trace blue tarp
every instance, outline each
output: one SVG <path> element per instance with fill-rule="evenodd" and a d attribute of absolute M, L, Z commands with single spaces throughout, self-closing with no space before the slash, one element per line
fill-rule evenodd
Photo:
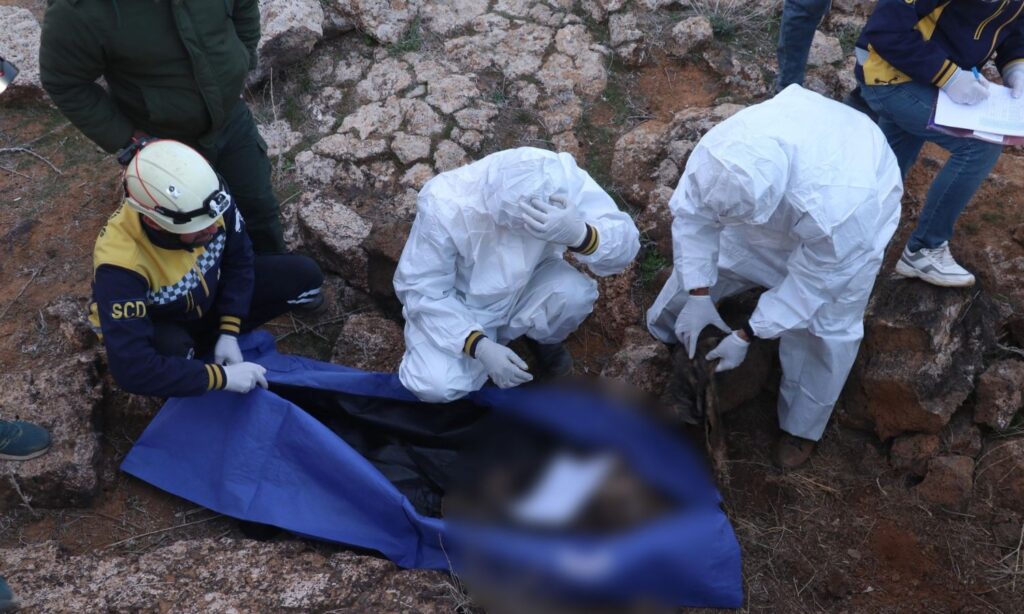
<path fill-rule="evenodd" d="M 704 462 L 689 446 L 617 403 L 578 391 L 530 386 L 506 390 L 488 387 L 468 397 L 475 404 L 511 416 L 579 444 L 597 446 L 617 452 L 641 478 L 680 504 L 678 509 L 646 525 L 612 536 L 535 534 L 508 528 L 469 526 L 421 515 L 377 468 L 306 411 L 273 393 L 259 388 L 246 395 L 223 392 L 168 400 L 122 463 L 122 470 L 167 491 L 230 517 L 277 526 L 310 537 L 375 550 L 402 567 L 447 570 L 460 565 L 460 544 L 471 545 L 475 560 L 485 559 L 486 566 L 541 578 L 549 586 L 594 599 L 622 600 L 645 596 L 676 605 L 739 608 L 743 598 L 739 547 Z M 275 352 L 271 335 L 258 331 L 240 339 L 246 358 L 266 366 L 270 383 L 360 395 L 416 402 L 393 374 L 373 373 Z M 424 403 L 424 411 L 442 411 Z"/>

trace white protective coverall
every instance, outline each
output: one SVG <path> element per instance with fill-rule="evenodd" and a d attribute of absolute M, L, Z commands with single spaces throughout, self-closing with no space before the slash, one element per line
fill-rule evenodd
<path fill-rule="evenodd" d="M 610 196 L 567 154 L 532 148 L 520 148 L 494 153 L 474 163 L 431 178 L 418 195 L 417 214 L 394 277 L 395 292 L 404 306 L 406 350 L 399 369 L 401 383 L 419 398 L 429 402 L 449 402 L 482 387 L 489 376 L 480 362 L 464 353 L 464 345 L 471 332 L 480 331 L 497 343 L 505 344 L 523 335 L 545 345 L 564 341 L 590 313 L 597 296 L 597 283 L 563 260 L 564 246 L 540 240 L 525 232 L 518 207 L 533 196 L 545 200 L 556 194 L 575 202 L 586 223 L 598 231 L 598 245 L 591 255 L 576 254 L 576 258 L 598 277 L 623 272 L 639 251 L 639 233 L 630 216 L 619 210 Z"/>
<path fill-rule="evenodd" d="M 806 439 L 819 441 L 854 361 L 863 335 L 863 316 L 885 249 L 899 222 L 902 184 L 898 166 L 882 132 L 866 115 L 793 84 L 769 101 L 745 109 L 709 131 L 695 147 L 669 204 L 673 214 L 674 270 L 647 315 L 648 329 L 662 342 L 675 342 L 674 324 L 692 289 L 710 287 L 713 301 L 757 286 L 766 288 L 749 322 L 757 338 L 780 338 L 782 377 L 778 410 L 781 430 Z"/>

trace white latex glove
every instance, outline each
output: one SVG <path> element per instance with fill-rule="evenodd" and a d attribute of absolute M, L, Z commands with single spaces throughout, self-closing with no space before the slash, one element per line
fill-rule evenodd
<path fill-rule="evenodd" d="M 478 342 L 475 352 L 475 358 L 481 362 L 492 380 L 500 388 L 510 388 L 532 380 L 532 375 L 527 371 L 528 365 L 514 351 L 503 345 L 496 343 L 485 337 Z"/>
<path fill-rule="evenodd" d="M 957 67 L 957 70 L 941 89 L 957 104 L 970 105 L 976 104 L 986 99 L 989 95 L 988 87 L 990 83 L 982 76 L 975 78 L 972 73 Z"/>
<path fill-rule="evenodd" d="M 245 362 L 238 343 L 237 338 L 231 335 L 223 334 L 219 336 L 214 349 L 214 360 L 216 364 L 225 365 L 230 365 Z"/>
<path fill-rule="evenodd" d="M 709 325 L 714 325 L 725 333 L 731 330 L 721 318 L 710 296 L 698 296 L 690 295 L 678 316 L 675 325 L 675 333 L 680 342 L 686 346 L 690 360 L 694 358 L 698 339 L 704 328 Z"/>
<path fill-rule="evenodd" d="M 536 238 L 546 241 L 573 247 L 579 246 L 585 238 L 587 230 L 585 221 L 578 211 L 575 204 L 563 197 L 553 196 L 548 204 L 537 198 L 531 199 L 528 203 L 524 203 L 522 207 L 524 226 L 527 232 Z"/>
<path fill-rule="evenodd" d="M 1004 85 L 1012 89 L 1012 98 L 1020 98 L 1024 93 L 1024 63 L 1018 63 L 1009 67 L 1003 75 Z"/>
<path fill-rule="evenodd" d="M 715 372 L 720 372 L 734 369 L 742 363 L 746 356 L 750 343 L 742 339 L 737 332 L 733 332 L 719 343 L 720 344 L 706 355 L 707 360 L 720 359 L 716 367 Z"/>
<path fill-rule="evenodd" d="M 236 363 L 224 367 L 226 381 L 224 390 L 244 394 L 249 392 L 259 385 L 265 389 L 268 388 L 268 383 L 265 377 L 266 369 L 260 365 L 249 362 Z"/>

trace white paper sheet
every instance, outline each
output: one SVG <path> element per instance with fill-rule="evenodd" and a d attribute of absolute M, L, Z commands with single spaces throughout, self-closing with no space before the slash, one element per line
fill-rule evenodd
<path fill-rule="evenodd" d="M 534 487 L 525 497 L 514 503 L 510 511 L 513 517 L 522 522 L 535 525 L 552 527 L 563 526 L 574 519 L 604 480 L 615 464 L 614 458 L 608 454 L 600 454 L 589 457 L 579 458 L 566 454 L 561 454 L 551 461 Z"/>
<path fill-rule="evenodd" d="M 987 140 L 993 140 L 993 135 L 1024 136 L 1024 98 L 1018 99 L 1012 98 L 1010 89 L 996 84 L 990 84 L 989 88 L 990 96 L 984 101 L 975 105 L 962 105 L 954 103 L 943 91 L 939 91 L 934 124 L 955 128 L 968 129 L 987 134 Z"/>

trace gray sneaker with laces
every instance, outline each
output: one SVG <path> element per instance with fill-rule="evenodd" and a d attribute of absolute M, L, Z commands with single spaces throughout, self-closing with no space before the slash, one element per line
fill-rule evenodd
<path fill-rule="evenodd" d="M 975 276 L 959 265 L 953 257 L 949 249 L 948 241 L 935 248 L 924 248 L 912 253 L 906 246 L 896 266 L 896 273 L 905 277 L 918 278 L 934 285 L 945 287 L 965 287 L 972 286 L 975 282 Z"/>

